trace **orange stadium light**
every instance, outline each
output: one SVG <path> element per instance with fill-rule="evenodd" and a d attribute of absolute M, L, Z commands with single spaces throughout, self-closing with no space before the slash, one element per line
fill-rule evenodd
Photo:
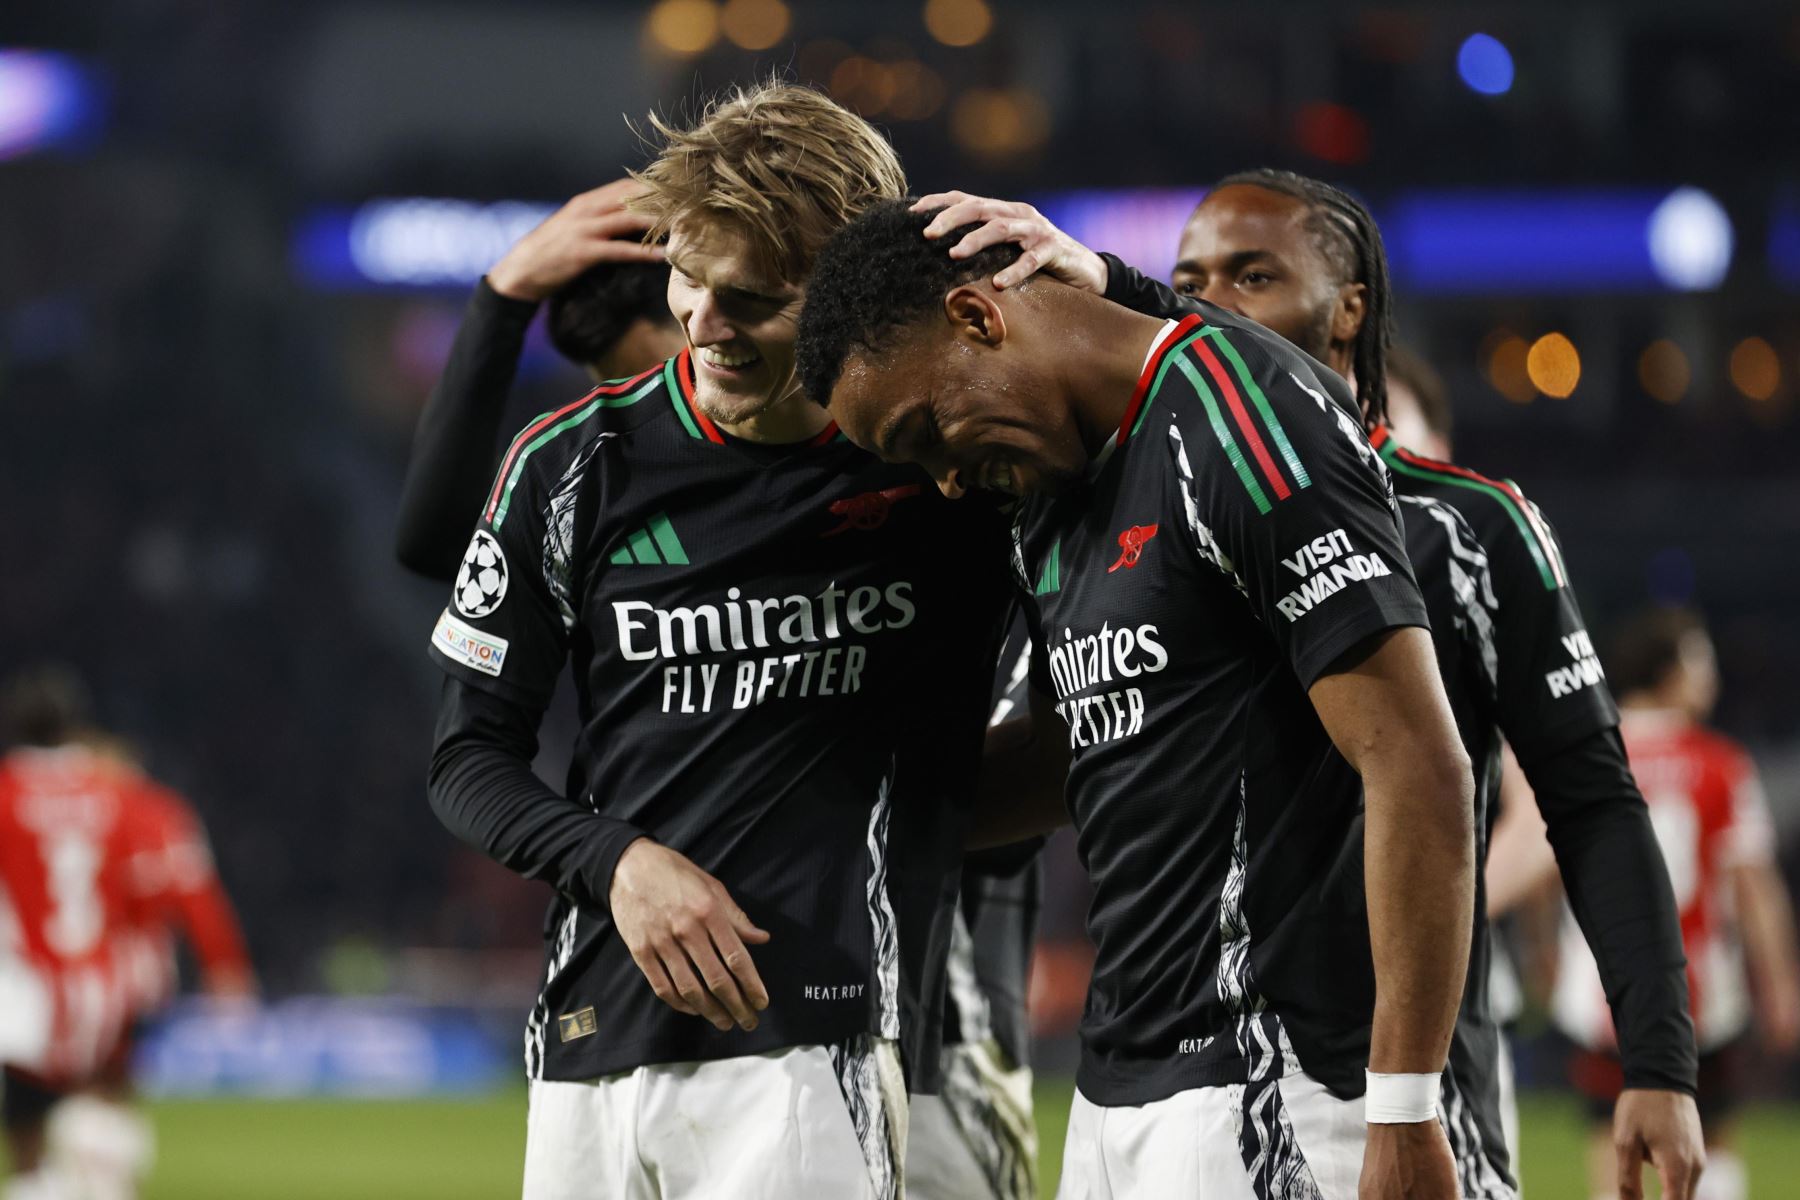
<path fill-rule="evenodd" d="M 791 16 L 788 6 L 780 0 L 728 0 L 720 14 L 720 26 L 726 38 L 739 48 L 755 51 L 767 49 L 779 42 L 789 29 Z"/>
<path fill-rule="evenodd" d="M 1529 348 L 1526 359 L 1526 369 L 1532 384 L 1541 394 L 1560 399 L 1569 397 L 1579 384 L 1581 369 L 1579 354 L 1571 340 L 1561 332 L 1551 332 L 1540 337 Z"/>
<path fill-rule="evenodd" d="M 1658 339 L 1650 344 L 1640 355 L 1637 366 L 1640 384 L 1648 394 L 1660 402 L 1669 405 L 1677 404 L 1685 395 L 1691 383 L 1692 374 L 1686 355 L 1676 343 L 1668 339 Z"/>
<path fill-rule="evenodd" d="M 1037 148 L 1047 139 L 1049 132 L 1049 115 L 1044 103 L 1035 93 L 1023 88 L 1003 89 L 976 88 L 965 92 L 956 102 L 951 117 L 951 135 L 964 149 L 978 156 L 1000 158 L 1018 154 Z"/>
<path fill-rule="evenodd" d="M 1484 340 L 1481 355 L 1483 370 L 1490 384 L 1507 400 L 1516 404 L 1529 404 L 1536 396 L 1527 366 L 1530 345 L 1521 337 L 1501 328 Z"/>
<path fill-rule="evenodd" d="M 647 13 L 645 29 L 650 40 L 665 51 L 684 56 L 696 55 L 710 48 L 719 36 L 719 8 L 712 0 L 661 0 Z"/>
<path fill-rule="evenodd" d="M 934 39 L 945 45 L 956 47 L 971 46 L 983 40 L 991 30 L 993 22 L 992 12 L 984 0 L 926 0 L 923 16 L 927 30 Z"/>
<path fill-rule="evenodd" d="M 1729 377 L 1734 387 L 1747 398 L 1760 402 L 1771 400 L 1781 384 L 1781 371 L 1778 357 L 1770 343 L 1760 337 L 1751 336 L 1742 340 L 1732 349 L 1728 366 Z"/>

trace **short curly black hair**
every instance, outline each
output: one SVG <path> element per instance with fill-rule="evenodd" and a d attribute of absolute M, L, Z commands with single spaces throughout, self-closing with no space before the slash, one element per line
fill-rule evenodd
<path fill-rule="evenodd" d="M 940 210 L 910 213 L 913 197 L 877 202 L 837 232 L 820 253 L 808 281 L 796 347 L 796 370 L 805 392 L 815 403 L 826 406 L 850 353 L 855 350 L 881 351 L 898 331 L 940 304 L 945 294 L 958 285 L 995 274 L 1017 259 L 1021 249 L 1010 242 L 990 247 L 966 259 L 952 259 L 947 252 L 977 225 L 966 225 L 936 239 L 927 239 L 922 232 Z"/>
<path fill-rule="evenodd" d="M 547 328 L 552 344 L 567 359 L 579 366 L 589 366 L 606 357 L 637 320 L 671 321 L 667 301 L 669 268 L 662 263 L 601 263 L 589 268 L 551 295 L 548 305 Z"/>

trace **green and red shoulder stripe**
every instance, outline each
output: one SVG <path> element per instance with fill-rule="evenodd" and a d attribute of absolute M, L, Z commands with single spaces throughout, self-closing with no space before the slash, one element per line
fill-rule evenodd
<path fill-rule="evenodd" d="M 600 409 L 623 407 L 636 403 L 661 383 L 662 367 L 656 367 L 630 378 L 601 384 L 578 400 L 562 408 L 540 415 L 515 437 L 504 456 L 492 490 L 483 511 L 483 518 L 496 528 L 501 526 L 509 509 L 511 494 L 531 455 L 565 431 L 585 421 Z"/>
<path fill-rule="evenodd" d="M 1466 468 L 1419 455 L 1401 446 L 1386 427 L 1379 427 L 1371 434 L 1371 442 L 1389 469 L 1400 475 L 1473 491 L 1493 499 L 1516 527 L 1531 554 L 1545 588 L 1554 591 L 1567 585 L 1566 567 L 1556 541 L 1535 506 L 1528 501 L 1517 486 L 1509 481 L 1492 479 Z"/>
<path fill-rule="evenodd" d="M 1265 393 L 1225 330 L 1205 323 L 1197 313 L 1182 319 L 1149 357 L 1114 443 L 1128 439 L 1142 424 L 1172 369 L 1186 379 L 1200 398 L 1213 433 L 1259 513 L 1268 513 L 1275 504 L 1310 486 L 1310 478 Z"/>

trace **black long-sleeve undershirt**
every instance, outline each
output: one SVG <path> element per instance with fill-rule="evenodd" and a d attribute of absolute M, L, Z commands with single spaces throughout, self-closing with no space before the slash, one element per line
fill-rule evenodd
<path fill-rule="evenodd" d="M 565 798 L 543 784 L 532 771 L 540 713 L 453 679 L 446 679 L 441 691 L 428 784 L 429 801 L 442 823 L 464 841 L 526 878 L 545 880 L 582 907 L 606 912 L 613 871 L 629 844 L 650 834 L 630 823 L 600 815 L 591 808 Z"/>
<path fill-rule="evenodd" d="M 1673 1088 L 1693 1095 L 1697 1085 L 1697 1061 L 1677 909 L 1666 865 L 1645 803 L 1633 778 L 1617 726 L 1595 731 L 1570 747 L 1521 765 L 1543 815 L 1570 906 L 1597 961 L 1615 1027 L 1626 1088 Z"/>
<path fill-rule="evenodd" d="M 539 305 L 499 295 L 483 277 L 471 297 L 443 371 L 419 418 L 396 521 L 395 552 L 401 564 L 425 577 L 453 581 L 495 467 L 502 420 L 527 331 Z"/>

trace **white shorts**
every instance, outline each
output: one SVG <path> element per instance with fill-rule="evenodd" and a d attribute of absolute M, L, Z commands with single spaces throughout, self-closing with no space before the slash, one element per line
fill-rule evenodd
<path fill-rule="evenodd" d="M 865 1036 L 848 1043 L 791 1047 L 766 1054 L 703 1062 L 653 1065 L 587 1082 L 531 1082 L 523 1191 L 524 1200 L 695 1200 L 784 1200 L 805 1196 L 900 1200 L 908 1112 L 899 1058 L 894 1042 Z"/>
<path fill-rule="evenodd" d="M 1032 1106 L 1032 1074 L 1028 1068 L 1012 1068 L 997 1044 L 991 1040 L 945 1047 L 942 1053 L 943 1079 L 941 1094 L 912 1096 L 908 1133 L 906 1179 L 908 1200 L 1037 1200 L 1037 1165 L 1038 1144 Z"/>
<path fill-rule="evenodd" d="M 1069 1120 L 1058 1200 L 1356 1200 L 1366 1138 L 1362 1100 L 1339 1100 L 1311 1077 L 1298 1072 L 1270 1082 L 1191 1089 L 1142 1106 L 1100 1107 L 1076 1092 Z"/>

